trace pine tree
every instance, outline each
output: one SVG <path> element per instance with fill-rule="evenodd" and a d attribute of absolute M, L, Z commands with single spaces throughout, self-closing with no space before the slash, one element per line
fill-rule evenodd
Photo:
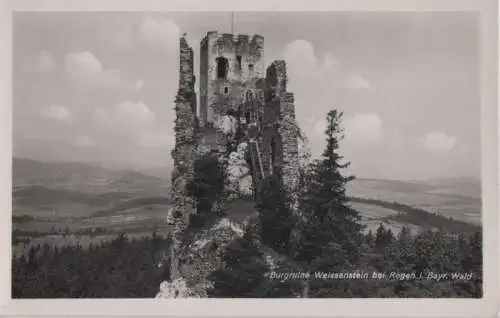
<path fill-rule="evenodd" d="M 307 187 L 300 200 L 300 213 L 302 217 L 298 231 L 298 241 L 295 248 L 295 259 L 311 272 L 317 267 L 325 268 L 330 261 L 329 271 L 334 271 L 345 268 L 354 263 L 359 257 L 359 234 L 362 228 L 359 222 L 360 218 L 357 212 L 349 207 L 345 186 L 354 177 L 342 175 L 342 170 L 349 166 L 349 162 L 343 162 L 343 157 L 338 154 L 339 143 L 343 136 L 343 131 L 340 125 L 343 113 L 333 110 L 327 114 L 326 146 L 321 158 L 312 165 L 311 177 L 307 181 Z"/>
<path fill-rule="evenodd" d="M 371 230 L 371 228 L 365 236 L 365 243 L 366 243 L 368 247 L 372 247 L 372 245 L 374 241 L 374 237 L 372 232 Z"/>
<path fill-rule="evenodd" d="M 380 251 L 384 250 L 387 245 L 387 231 L 384 226 L 383 223 L 380 223 L 379 227 L 377 229 L 375 239 L 375 249 L 380 252 Z"/>

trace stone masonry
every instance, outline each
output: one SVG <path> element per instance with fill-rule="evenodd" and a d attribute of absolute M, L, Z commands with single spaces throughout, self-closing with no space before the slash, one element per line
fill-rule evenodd
<path fill-rule="evenodd" d="M 294 94 L 287 91 L 286 65 L 284 61 L 274 61 L 266 69 L 264 62 L 264 38 L 259 35 L 244 35 L 222 34 L 212 30 L 202 39 L 200 47 L 200 64 L 199 113 L 198 118 L 193 65 L 193 52 L 184 38 L 180 38 L 180 50 L 179 87 L 176 99 L 175 146 L 172 155 L 174 162 L 174 171 L 172 175 L 172 192 L 173 208 L 171 217 L 174 225 L 172 250 L 171 275 L 173 280 L 180 279 L 179 260 L 182 256 L 182 234 L 187 225 L 189 215 L 195 212 L 194 202 L 186 195 L 185 185 L 193 175 L 193 167 L 195 159 L 206 153 L 215 153 L 222 157 L 241 149 L 238 145 L 246 144 L 248 153 L 254 195 L 264 177 L 274 174 L 281 178 L 290 191 L 294 192 L 298 178 L 299 169 L 298 146 L 298 130 L 295 117 Z"/>

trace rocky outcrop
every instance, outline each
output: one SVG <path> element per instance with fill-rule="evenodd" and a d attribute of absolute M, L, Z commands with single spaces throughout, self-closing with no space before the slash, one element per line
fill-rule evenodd
<path fill-rule="evenodd" d="M 247 151 L 247 143 L 243 142 L 238 145 L 235 152 L 230 153 L 228 161 L 228 167 L 227 167 L 229 186 L 229 192 L 233 197 L 244 196 L 248 196 L 252 195 L 252 177 L 250 169 L 245 159 L 245 155 Z"/>
<path fill-rule="evenodd" d="M 160 287 L 160 291 L 156 297 L 159 298 L 174 298 L 207 297 L 207 289 L 212 285 L 207 279 L 209 275 L 223 265 L 222 257 L 228 245 L 236 239 L 243 235 L 243 230 L 239 224 L 227 218 L 220 218 L 210 226 L 204 229 L 195 231 L 191 235 L 184 237 L 184 247 L 181 253 L 182 257 L 179 264 L 179 269 L 180 277 L 175 279 L 171 282 L 163 282 Z"/>
<path fill-rule="evenodd" d="M 182 278 L 178 278 L 171 282 L 165 281 L 161 283 L 159 292 L 155 298 L 199 298 L 187 285 L 186 281 Z"/>

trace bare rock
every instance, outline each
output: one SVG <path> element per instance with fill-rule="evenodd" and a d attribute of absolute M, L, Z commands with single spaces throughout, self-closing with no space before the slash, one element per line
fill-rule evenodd
<path fill-rule="evenodd" d="M 155 298 L 199 298 L 194 291 L 189 288 L 188 287 L 186 282 L 182 277 L 171 282 L 165 281 L 161 283 L 159 292 Z"/>

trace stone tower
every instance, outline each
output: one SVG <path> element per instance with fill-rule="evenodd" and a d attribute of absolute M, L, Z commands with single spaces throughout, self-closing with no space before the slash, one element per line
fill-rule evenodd
<path fill-rule="evenodd" d="M 259 35 L 243 35 L 223 34 L 214 31 L 208 32 L 201 42 L 200 62 L 199 109 L 197 109 L 193 63 L 193 52 L 184 38 L 180 38 L 180 62 L 179 87 L 176 99 L 175 146 L 172 155 L 174 162 L 174 171 L 172 175 L 172 185 L 173 207 L 170 217 L 174 226 L 171 256 L 171 271 L 172 279 L 180 278 L 179 259 L 182 248 L 182 234 L 187 225 L 190 214 L 195 212 L 194 203 L 187 195 L 185 189 L 186 182 L 193 176 L 193 166 L 196 159 L 204 154 L 211 153 L 223 157 L 245 145 L 245 153 L 250 167 L 254 195 L 265 177 L 271 175 L 279 176 L 290 191 L 294 192 L 298 179 L 299 162 L 298 157 L 298 130 L 295 117 L 294 94 L 287 91 L 286 65 L 284 61 L 273 61 L 266 69 L 264 62 L 264 38 Z"/>
<path fill-rule="evenodd" d="M 297 129 L 295 121 L 294 95 L 286 90 L 286 67 L 284 61 L 274 61 L 266 70 L 264 58 L 264 38 L 259 35 L 243 35 L 223 34 L 213 31 L 207 33 L 200 44 L 200 103 L 199 116 L 200 124 L 205 133 L 201 137 L 202 147 L 220 152 L 227 151 L 225 142 L 232 137 L 235 144 L 245 141 L 248 145 L 252 168 L 254 189 L 258 188 L 259 183 L 267 174 L 278 173 L 283 177 L 285 184 L 293 188 L 297 179 L 298 161 Z"/>

